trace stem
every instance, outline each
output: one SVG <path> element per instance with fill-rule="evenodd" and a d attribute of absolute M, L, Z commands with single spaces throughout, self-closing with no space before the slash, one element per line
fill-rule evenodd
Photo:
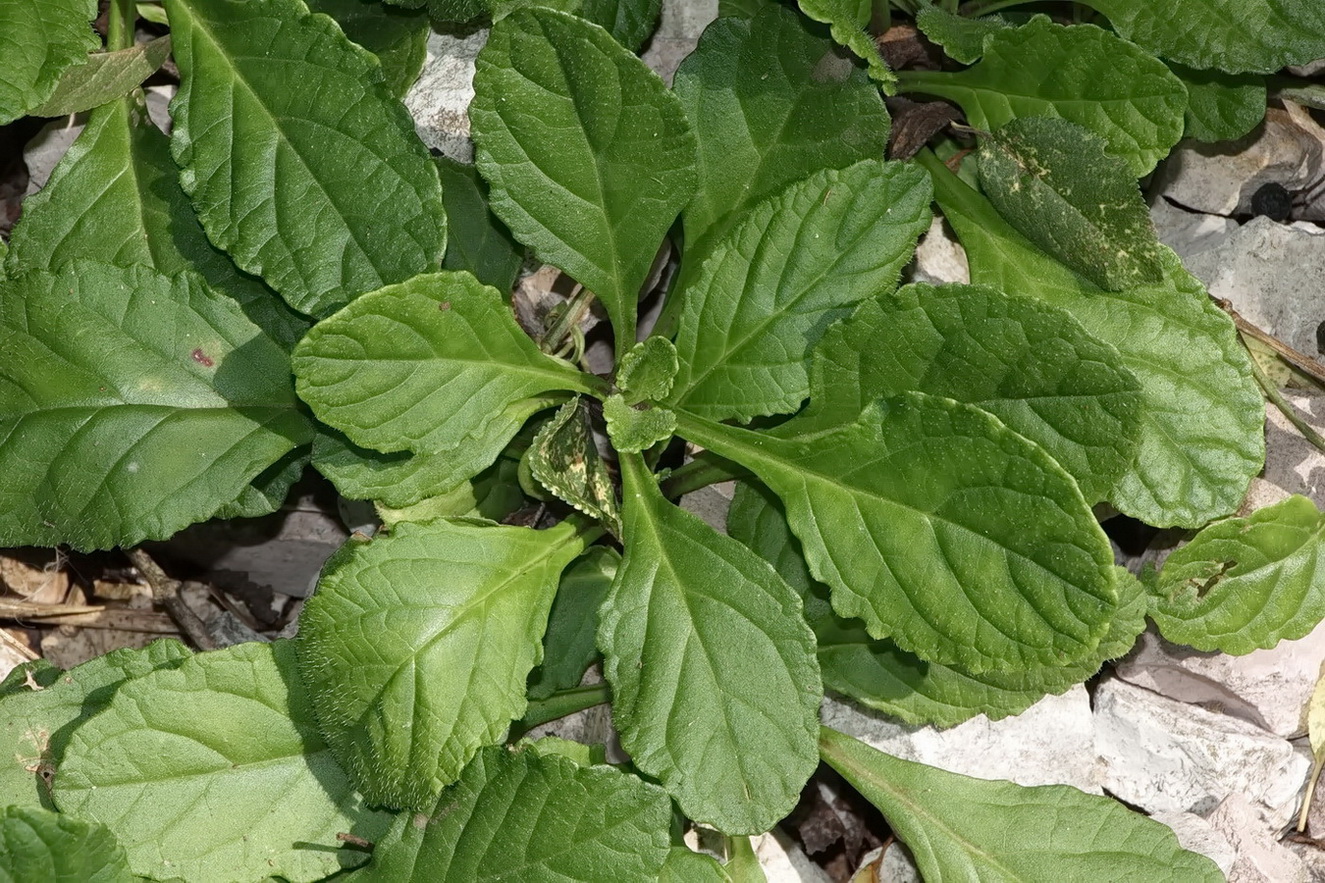
<path fill-rule="evenodd" d="M 202 620 L 185 602 L 179 593 L 182 583 L 169 577 L 155 561 L 142 549 L 136 548 L 127 551 L 126 555 L 147 581 L 152 591 L 154 601 L 164 607 L 186 636 L 201 650 L 217 650 L 221 646 L 207 630 Z"/>
<path fill-rule="evenodd" d="M 605 683 L 557 691 L 547 698 L 529 703 L 524 717 L 517 723 L 512 725 L 512 737 L 519 737 L 536 727 L 548 722 L 610 701 L 610 687 Z"/>
<path fill-rule="evenodd" d="M 1309 813 L 1313 799 L 1314 791 L 1320 775 L 1323 763 L 1325 763 L 1325 754 L 1314 757 L 1313 765 L 1308 780 L 1297 825 L 1297 831 L 1300 833 L 1305 831 L 1308 823 Z"/>
<path fill-rule="evenodd" d="M 667 499 L 675 499 L 710 485 L 727 480 L 744 478 L 750 475 L 749 471 L 732 462 L 720 458 L 710 452 L 705 452 L 675 470 L 661 483 L 661 490 Z"/>
<path fill-rule="evenodd" d="M 1325 438 L 1299 416 L 1293 407 L 1282 395 L 1275 385 L 1264 372 L 1252 354 L 1248 351 L 1248 356 L 1253 375 L 1264 394 L 1281 412 L 1306 440 L 1322 451 L 1325 451 Z M 1247 344 L 1243 341 L 1244 349 Z"/>
<path fill-rule="evenodd" d="M 136 0 L 111 0 L 108 12 L 107 29 L 107 50 L 114 51 L 131 48 L 135 41 L 134 26 L 137 18 L 136 11 Z"/>

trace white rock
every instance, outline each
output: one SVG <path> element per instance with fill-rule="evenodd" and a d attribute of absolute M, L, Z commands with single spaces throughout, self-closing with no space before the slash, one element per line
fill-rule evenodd
<path fill-rule="evenodd" d="M 658 27 L 642 56 L 644 62 L 670 85 L 675 71 L 683 59 L 693 51 L 703 30 L 718 16 L 718 0 L 664 0 Z"/>
<path fill-rule="evenodd" d="M 1195 254 L 1217 246 L 1233 231 L 1240 227 L 1235 220 L 1223 216 L 1186 210 L 1160 195 L 1151 205 L 1150 214 L 1160 241 L 1170 247 L 1182 257 Z"/>
<path fill-rule="evenodd" d="M 735 481 L 726 481 L 704 487 L 682 497 L 680 503 L 681 507 L 702 519 L 720 533 L 726 533 L 726 524 L 727 514 L 735 492 Z"/>
<path fill-rule="evenodd" d="M 1104 764 L 1104 787 L 1119 798 L 1149 812 L 1170 811 L 1208 812 L 1232 792 L 1243 792 L 1266 809 L 1273 824 L 1284 826 L 1293 816 L 1311 764 L 1309 751 L 1237 718 L 1181 703 L 1112 677 L 1100 684 L 1095 694 L 1095 747 Z"/>
<path fill-rule="evenodd" d="M 970 283 L 969 264 L 964 250 L 940 215 L 932 219 L 931 226 L 918 243 L 913 261 L 905 275 L 908 282 L 923 282 L 937 285 L 947 283 Z"/>
<path fill-rule="evenodd" d="M 1284 843 L 1284 846 L 1301 860 L 1307 868 L 1309 879 L 1314 883 L 1325 883 L 1325 849 L 1312 843 L 1289 840 Z"/>
<path fill-rule="evenodd" d="M 851 883 L 923 883 L 913 857 L 908 848 L 900 841 L 894 840 L 885 848 L 876 848 L 862 857 L 860 866 L 852 876 Z"/>
<path fill-rule="evenodd" d="M 1325 173 L 1325 130 L 1314 121 L 1307 110 L 1291 102 L 1285 102 L 1286 109 L 1270 108 L 1262 125 L 1241 139 L 1213 144 L 1187 142 L 1177 148 L 1161 166 L 1152 189 L 1190 209 L 1215 214 L 1250 214 L 1253 195 L 1266 183 L 1278 183 L 1291 192 L 1306 190 L 1317 184 Z"/>
<path fill-rule="evenodd" d="M 807 857 L 803 850 L 777 827 L 769 832 L 752 838 L 752 843 L 759 863 L 769 883 L 831 883 L 831 878 L 817 865 Z"/>
<path fill-rule="evenodd" d="M 1229 883 L 1308 883 L 1310 876 L 1306 865 L 1297 855 L 1278 843 L 1278 828 L 1268 817 L 1263 808 L 1255 805 L 1243 794 L 1235 792 L 1226 797 L 1208 817 L 1212 827 L 1227 838 L 1237 851 L 1237 861 L 1228 873 Z"/>
<path fill-rule="evenodd" d="M 480 30 L 464 36 L 433 32 L 429 34 L 425 64 L 419 77 L 409 91 L 404 102 L 414 120 L 417 132 L 424 143 L 459 161 L 469 162 L 473 161 L 473 147 L 470 137 L 468 106 L 474 95 L 473 82 L 477 54 L 486 42 L 488 30 Z"/>
<path fill-rule="evenodd" d="M 1185 849 L 1206 856 L 1216 863 L 1222 873 L 1226 876 L 1232 871 L 1237 859 L 1237 851 L 1227 838 L 1204 817 L 1189 812 L 1160 812 L 1152 815 L 1151 819 L 1166 825 L 1174 831 L 1180 845 Z"/>
<path fill-rule="evenodd" d="M 1316 328 L 1325 318 L 1325 304 L 1320 295 L 1320 280 L 1325 277 L 1325 229 L 1306 221 L 1287 225 L 1259 216 L 1230 233 L 1212 247 L 1182 255 L 1187 268 L 1205 283 L 1212 297 L 1228 300 L 1245 319 L 1302 353 L 1313 356 L 1317 353 Z"/>
<path fill-rule="evenodd" d="M 24 147 L 24 160 L 29 173 L 29 180 L 24 197 L 33 195 L 44 186 L 55 167 L 84 128 L 84 117 L 79 114 L 49 122 L 33 136 Z"/>
<path fill-rule="evenodd" d="M 1325 659 L 1325 623 L 1303 639 L 1280 642 L 1274 649 L 1260 650 L 1241 656 L 1203 652 L 1167 642 L 1152 632 L 1145 633 L 1134 650 L 1114 668 L 1117 676 L 1133 684 L 1182 702 L 1195 704 L 1245 720 L 1280 737 L 1291 738 L 1305 731 L 1307 705 Z"/>
<path fill-rule="evenodd" d="M 889 754 L 962 774 L 987 779 L 1006 779 L 1022 785 L 1066 784 L 1094 794 L 1101 794 L 1102 768 L 1092 749 L 1093 725 L 1088 694 L 1079 684 L 1061 696 L 1046 697 L 1020 715 L 993 722 L 982 714 L 948 730 L 904 725 L 828 696 L 823 703 L 823 722 Z"/>

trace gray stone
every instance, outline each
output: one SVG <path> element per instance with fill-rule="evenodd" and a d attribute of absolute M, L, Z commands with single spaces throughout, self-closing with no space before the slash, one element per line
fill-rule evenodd
<path fill-rule="evenodd" d="M 670 85 L 674 74 L 681 61 L 693 51 L 703 30 L 718 16 L 718 0 L 664 0 L 658 27 L 642 56 L 645 63 Z"/>
<path fill-rule="evenodd" d="M 404 103 L 414 119 L 417 132 L 425 144 L 458 161 L 472 162 L 474 154 L 467 108 L 474 95 L 473 83 L 476 57 L 486 41 L 488 30 L 479 30 L 469 34 L 447 34 L 432 32 L 428 37 L 426 58 L 422 72 L 407 94 Z"/>
<path fill-rule="evenodd" d="M 905 725 L 832 697 L 826 698 L 822 708 L 823 724 L 846 733 L 888 754 L 977 778 L 1010 780 L 1022 785 L 1068 784 L 1093 794 L 1101 794 L 1102 766 L 1092 750 L 1093 725 L 1088 694 L 1081 684 L 1060 696 L 1048 696 L 1019 715 L 992 722 L 983 714 L 949 729 Z"/>
<path fill-rule="evenodd" d="M 1262 807 L 1255 804 L 1244 794 L 1235 792 L 1228 795 L 1208 817 L 1212 827 L 1226 838 L 1237 851 L 1237 860 L 1228 874 L 1230 883 L 1309 883 L 1310 877 L 1306 864 L 1297 855 L 1278 843 L 1278 827 Z"/>
<path fill-rule="evenodd" d="M 1181 256 L 1193 255 L 1220 245 L 1239 225 L 1235 220 L 1223 216 L 1186 210 L 1161 195 L 1153 201 L 1150 212 L 1159 240 L 1170 247 Z"/>
<path fill-rule="evenodd" d="M 1240 719 L 1176 701 L 1113 677 L 1102 682 L 1095 693 L 1095 747 L 1104 765 L 1104 788 L 1119 798 L 1149 812 L 1172 811 L 1209 812 L 1231 793 L 1243 793 L 1266 810 L 1273 825 L 1286 825 L 1293 816 L 1311 764 L 1310 752 Z"/>
<path fill-rule="evenodd" d="M 1209 820 L 1202 816 L 1186 812 L 1159 812 L 1151 815 L 1152 820 L 1162 823 L 1172 829 L 1182 848 L 1205 856 L 1215 862 L 1223 874 L 1227 876 L 1233 868 L 1237 859 L 1237 851 L 1227 838 L 1211 824 Z"/>
<path fill-rule="evenodd" d="M 860 865 L 851 878 L 850 883 L 922 883 L 922 879 L 911 852 L 901 841 L 893 840 L 886 846 L 874 849 L 862 857 Z"/>
<path fill-rule="evenodd" d="M 751 838 L 756 857 L 768 883 L 831 883 L 831 878 L 817 865 L 807 857 L 803 850 L 777 827 L 771 831 Z"/>
<path fill-rule="evenodd" d="M 969 264 L 964 250 L 947 224 L 940 216 L 935 216 L 928 230 L 918 243 L 914 258 L 904 274 L 905 281 L 927 283 L 937 285 L 947 283 L 970 283 Z"/>
<path fill-rule="evenodd" d="M 1276 647 L 1239 656 L 1205 652 L 1170 643 L 1151 631 L 1143 634 L 1135 649 L 1114 668 L 1119 678 L 1172 699 L 1201 706 L 1245 720 L 1280 737 L 1290 738 L 1304 732 L 1307 706 L 1325 658 L 1325 623 L 1304 638 L 1293 641 L 1281 641 Z"/>
<path fill-rule="evenodd" d="M 1301 435 L 1277 407 L 1271 404 L 1267 406 L 1266 441 L 1266 463 L 1262 478 L 1271 489 L 1259 488 L 1254 491 L 1269 501 L 1274 495 L 1300 494 L 1310 497 L 1319 508 L 1325 509 L 1325 453 Z M 1325 394 L 1284 390 L 1283 395 L 1300 419 L 1320 433 L 1325 434 Z"/>

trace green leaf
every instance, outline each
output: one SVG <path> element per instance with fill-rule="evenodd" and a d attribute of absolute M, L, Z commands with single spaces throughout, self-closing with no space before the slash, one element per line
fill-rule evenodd
<path fill-rule="evenodd" d="M 632 52 L 637 53 L 642 49 L 657 26 L 662 6 L 662 0 L 584 0 L 576 14 L 605 28 L 617 42 Z"/>
<path fill-rule="evenodd" d="M 474 757 L 455 786 L 442 794 L 428 814 L 412 819 L 402 814 L 386 838 L 377 845 L 372 865 L 356 879 L 392 883 L 435 881 L 505 881 L 609 883 L 632 883 L 656 880 L 667 856 L 671 805 L 662 789 L 607 766 L 583 767 L 564 757 L 490 747 Z"/>
<path fill-rule="evenodd" d="M 873 0 L 797 0 L 800 9 L 808 18 L 829 25 L 832 37 L 839 44 L 848 48 L 858 57 L 866 62 L 870 77 L 889 95 L 895 91 L 896 77 L 885 62 L 874 38 L 868 30 L 873 13 Z"/>
<path fill-rule="evenodd" d="M 613 480 L 597 448 L 585 403 L 577 397 L 561 407 L 555 415 L 545 423 L 534 438 L 528 455 L 533 477 L 549 491 L 578 510 L 598 520 L 616 535 L 620 536 L 620 516 Z"/>
<path fill-rule="evenodd" d="M 964 17 L 932 4 L 921 6 L 916 15 L 916 25 L 929 40 L 941 46 L 949 57 L 964 64 L 970 64 L 978 60 L 984 53 L 985 38 L 1014 25 L 999 15 L 976 18 Z"/>
<path fill-rule="evenodd" d="M 1037 246 L 1105 290 L 1114 291 L 1163 281 L 1161 250 L 1147 206 L 1124 160 L 1108 154 L 1106 141 L 1068 120 L 1048 117 L 1015 118 L 981 141 L 978 155 L 982 190 L 1006 220 Z"/>
<path fill-rule="evenodd" d="M 444 269 L 470 272 L 481 282 L 503 292 L 510 292 L 516 280 L 523 261 L 523 249 L 514 242 L 509 231 L 491 212 L 488 202 L 488 189 L 474 166 L 461 163 L 444 156 L 435 157 L 441 178 L 449 232 L 446 252 L 442 265 Z"/>
<path fill-rule="evenodd" d="M 295 883 L 316 880 L 366 860 L 363 852 L 338 847 L 337 833 L 346 832 L 371 840 L 384 833 L 392 817 L 367 808 L 336 763 L 314 726 L 313 710 L 297 680 L 294 648 L 288 640 L 271 643 L 247 643 L 192 656 L 174 668 L 156 670 L 128 681 L 115 692 L 107 707 L 75 728 L 56 778 L 54 796 L 63 811 L 98 819 L 112 831 L 124 847 L 134 874 L 158 878 L 181 877 L 190 881 L 261 879 L 275 874 Z"/>
<path fill-rule="evenodd" d="M 460 450 L 497 424 L 511 430 L 497 447 L 504 445 L 547 393 L 560 390 L 586 392 L 599 390 L 602 382 L 541 351 L 519 326 L 500 293 L 461 271 L 424 275 L 363 296 L 331 317 L 317 324 L 295 348 L 293 363 L 298 391 L 319 419 L 344 432 L 354 443 L 389 453 L 401 450 L 428 453 Z"/>
<path fill-rule="evenodd" d="M 910 393 L 869 406 L 855 420 L 826 428 L 811 421 L 802 435 L 795 420 L 769 436 L 680 414 L 679 434 L 747 468 L 780 497 L 816 578 L 832 587 L 834 609 L 843 617 L 861 617 L 874 637 L 891 637 L 899 646 L 925 659 L 974 671 L 1017 670 L 1072 662 L 1094 651 L 1107 629 L 1118 602 L 1112 571 L 1112 551 L 1073 479 L 1040 448 L 976 407 L 921 393 Z"/>
<path fill-rule="evenodd" d="M 294 397 L 285 350 L 245 318 L 236 304 L 208 290 L 191 273 L 169 278 L 142 267 L 121 268 L 76 261 L 55 273 L 29 272 L 0 284 L 0 475 L 0 545 L 69 545 L 82 550 L 134 545 L 145 539 L 166 539 L 189 524 L 205 520 L 243 494 L 249 483 L 295 448 L 311 441 L 312 432 Z"/>
<path fill-rule="evenodd" d="M 128 679 L 139 677 L 155 669 L 173 667 L 192 654 L 184 645 L 173 639 L 161 639 L 140 650 L 123 648 L 93 659 L 66 672 L 52 667 L 41 669 L 28 668 L 5 682 L 7 689 L 0 693 L 0 791 L 6 804 L 54 809 L 50 794 L 50 777 L 59 765 L 73 728 L 83 719 L 106 707 L 115 691 Z M 29 686 L 28 673 L 39 688 Z"/>
<path fill-rule="evenodd" d="M 565 13 L 529 7 L 496 23 L 478 59 L 470 114 L 479 170 L 490 183 L 492 210 L 507 223 L 517 239 L 534 248 L 540 259 L 561 269 L 595 294 L 607 309 L 622 353 L 635 340 L 636 301 L 663 237 L 695 189 L 695 142 L 679 103 L 652 71 L 599 27 Z"/>
<path fill-rule="evenodd" d="M 1117 350 L 1090 334 L 1064 310 L 1028 297 L 1008 295 L 985 286 L 915 284 L 861 305 L 853 315 L 828 329 L 814 353 L 810 384 L 814 392 L 812 411 L 827 417 L 858 413 L 872 401 L 914 390 L 974 404 L 998 417 L 1006 426 L 1040 445 L 1075 478 L 1087 503 L 1103 500 L 1135 458 L 1142 406 L 1141 386 L 1124 366 Z"/>
<path fill-rule="evenodd" d="M 820 741 L 824 759 L 884 815 L 890 827 L 909 848 L 923 878 L 1001 881 L 1050 880 L 1144 880 L 1156 883 L 1217 883 L 1225 878 L 1211 859 L 1182 849 L 1170 828 L 1129 810 L 1111 798 L 1089 795 L 1065 785 L 1023 787 L 1010 782 L 975 779 L 884 754 L 846 735 L 824 727 Z"/>
<path fill-rule="evenodd" d="M 159 68 L 170 54 L 170 37 L 165 36 L 123 50 L 92 54 L 85 63 L 67 70 L 53 93 L 45 102 L 29 111 L 29 115 L 57 117 L 89 110 L 125 96 Z"/>
<path fill-rule="evenodd" d="M 678 846 L 670 848 L 657 883 L 733 883 L 722 865 L 711 856 L 695 852 L 684 846 Z"/>
<path fill-rule="evenodd" d="M 310 458 L 310 450 L 305 445 L 289 452 L 258 475 L 240 494 L 237 498 L 221 508 L 213 517 L 217 519 L 254 518 L 273 513 L 284 504 L 294 483 L 300 479 Z"/>
<path fill-rule="evenodd" d="M 89 25 L 98 13 L 96 0 L 8 0 L 0 6 L 0 126 L 28 114 L 55 91 L 63 74 L 72 67 L 86 63 L 88 53 L 100 48 L 100 40 Z"/>
<path fill-rule="evenodd" d="M 1325 519 L 1310 499 L 1296 495 L 1244 518 L 1232 518 L 1206 528 L 1167 558 L 1152 589 L 1150 614 L 1166 639 L 1205 651 L 1214 650 L 1239 655 L 1305 636 L 1325 618 Z"/>
<path fill-rule="evenodd" d="M 656 335 L 638 343 L 623 356 L 617 370 L 616 383 L 620 391 L 633 403 L 645 400 L 660 400 L 666 398 L 672 388 L 678 369 L 678 356 L 674 345 L 670 340 Z"/>
<path fill-rule="evenodd" d="M 579 686 L 585 672 L 597 657 L 596 636 L 599 619 L 599 609 L 607 595 L 620 564 L 620 554 L 613 549 L 603 546 L 593 546 L 563 573 L 551 611 L 544 640 L 543 662 L 530 681 L 528 694 L 531 699 L 545 699 L 557 691 Z"/>
<path fill-rule="evenodd" d="M 982 713 L 994 721 L 1022 712 L 1047 695 L 1057 695 L 1097 674 L 1104 660 L 1120 657 L 1129 651 L 1145 626 L 1146 600 L 1140 583 L 1120 568 L 1115 569 L 1121 602 L 1108 631 L 1095 653 L 1067 666 L 1051 665 L 1025 671 L 969 673 L 959 668 L 928 662 L 898 648 L 892 641 L 872 639 L 861 623 L 841 619 L 832 613 L 827 587 L 814 581 L 775 497 L 763 487 L 743 482 L 738 487 L 727 518 L 728 533 L 773 564 L 781 576 L 803 597 L 806 619 L 817 635 L 817 654 L 826 688 L 912 725 L 953 726 Z"/>
<path fill-rule="evenodd" d="M 499 458 L 493 465 L 445 494 L 425 498 L 410 506 L 402 508 L 392 508 L 378 502 L 375 508 L 383 523 L 388 526 L 401 522 L 422 522 L 444 517 L 470 517 L 499 522 L 528 502 L 517 483 L 517 462 L 507 458 Z"/>
<path fill-rule="evenodd" d="M 1287 65 L 1304 64 L 1325 56 L 1325 8 L 1314 0 L 1173 0 L 1158 7 L 1148 0 L 1085 0 L 1085 4 L 1105 14 L 1119 34 L 1153 53 L 1194 67 L 1218 69 L 1230 73 L 1275 73 Z"/>
<path fill-rule="evenodd" d="M 665 500 L 641 458 L 623 455 L 625 554 L 601 614 L 598 642 L 604 653 L 604 673 L 613 690 L 613 716 L 622 744 L 640 770 L 662 782 L 687 816 L 728 833 L 760 833 L 789 813 L 817 762 L 814 741 L 822 692 L 811 633 L 801 615 L 799 598 L 766 563 L 743 546 Z"/>
<path fill-rule="evenodd" d="M 1182 79 L 1187 89 L 1189 100 L 1185 118 L 1184 137 L 1207 142 L 1216 142 L 1241 138 L 1257 127 L 1266 115 L 1267 89 L 1265 77 L 1252 74 L 1228 74 L 1215 70 L 1200 71 L 1170 62 L 1170 69 Z"/>
<path fill-rule="evenodd" d="M 1142 426 L 1137 458 L 1109 496 L 1118 509 L 1151 525 L 1197 527 L 1236 510 L 1252 477 L 1261 470 L 1264 458 L 1264 404 L 1230 318 L 1210 302 L 1203 285 L 1183 268 L 1177 256 L 1164 249 L 1165 283 L 1118 292 L 1104 292 L 1044 254 L 1013 230 L 984 200 L 936 161 L 927 161 L 945 217 L 954 226 L 967 253 L 974 282 L 1033 296 L 1068 310 L 1091 333 L 1116 347 L 1143 390 Z"/>
<path fill-rule="evenodd" d="M 522 738 L 516 746 L 517 751 L 527 750 L 540 756 L 553 755 L 568 759 L 582 767 L 588 767 L 606 764 L 606 746 L 600 743 L 589 745 L 554 736 L 545 736 L 537 739 Z"/>
<path fill-rule="evenodd" d="M 603 403 L 603 412 L 609 437 L 614 448 L 620 453 L 640 453 L 669 438 L 674 434 L 677 423 L 676 413 L 670 409 L 643 403 L 631 406 L 621 394 L 613 394 Z"/>
<path fill-rule="evenodd" d="M 100 824 L 38 808 L 9 806 L 0 812 L 0 878 L 15 883 L 126 883 L 133 880 L 124 851 L 107 828 Z"/>
<path fill-rule="evenodd" d="M 698 188 L 683 214 L 686 247 L 700 243 L 707 235 L 715 239 L 750 207 L 820 169 L 844 167 L 885 153 L 891 123 L 880 96 L 864 72 L 837 56 L 831 43 L 811 34 L 803 21 L 791 10 L 772 4 L 753 19 L 720 19 L 705 30 L 695 51 L 678 67 L 674 88 L 698 140 Z"/>
<path fill-rule="evenodd" d="M 231 254 L 242 269 L 262 276 L 297 311 L 324 316 L 358 295 L 438 267 L 445 245 L 445 219 L 437 173 L 403 106 L 390 94 L 377 58 L 354 43 L 327 17 L 309 14 L 300 0 L 166 0 L 181 77 L 180 93 L 172 104 L 174 157 L 182 168 L 181 181 L 212 241 Z"/>
<path fill-rule="evenodd" d="M 27 269 L 54 270 L 74 260 L 93 260 L 121 266 L 145 265 L 167 276 L 187 270 L 200 274 L 210 288 L 236 299 L 247 316 L 288 349 L 307 331 L 308 321 L 291 311 L 277 295 L 256 278 L 241 273 L 227 255 L 210 244 L 178 179 L 178 169 L 170 155 L 169 141 L 149 119 L 141 92 L 93 111 L 84 130 L 54 170 L 45 187 L 24 202 L 22 218 L 15 228 L 8 262 L 12 273 Z"/>
<path fill-rule="evenodd" d="M 913 252 L 916 239 L 929 227 L 932 192 L 918 167 L 869 159 L 842 170 L 820 170 L 753 208 L 711 250 L 695 281 L 685 289 L 676 345 L 681 365 L 671 400 L 676 406 L 715 420 L 795 412 L 808 394 L 809 352 L 828 326 L 866 298 L 891 290 Z"/>
<path fill-rule="evenodd" d="M 1125 160 L 1134 178 L 1148 174 L 1182 136 L 1187 94 L 1183 84 L 1158 58 L 1094 25 L 1060 26 L 1039 15 L 1023 27 L 998 30 L 986 37 L 984 59 L 971 68 L 955 72 L 907 71 L 898 75 L 902 90 L 933 94 L 960 104 L 973 126 L 992 132 L 1017 117 L 1044 116 L 1062 117 L 1102 136 L 1108 142 L 1108 153 Z"/>
<path fill-rule="evenodd" d="M 310 11 L 328 15 L 338 23 L 347 37 L 375 55 L 381 64 L 387 87 L 391 94 L 402 99 L 419 76 L 426 58 L 426 42 L 430 29 L 428 16 L 421 11 L 401 9 L 383 5 L 375 0 L 305 0 Z"/>
<path fill-rule="evenodd" d="M 369 542 L 351 540 L 325 565 L 319 587 L 302 612 L 299 637 L 300 667 L 323 733 L 339 760 L 373 803 L 419 809 L 432 802 L 443 787 L 455 781 L 479 747 L 498 741 L 510 722 L 524 714 L 526 677 L 541 657 L 541 640 L 561 570 L 583 549 L 584 542 L 567 523 L 544 531 L 439 519 L 425 524 L 398 523 L 389 535 Z"/>

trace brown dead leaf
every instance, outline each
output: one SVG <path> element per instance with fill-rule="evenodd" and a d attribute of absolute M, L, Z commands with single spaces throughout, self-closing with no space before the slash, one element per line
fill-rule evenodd
<path fill-rule="evenodd" d="M 63 604 L 69 595 L 70 583 L 69 574 L 58 557 L 44 564 L 30 562 L 9 556 L 0 556 L 0 582 L 10 592 L 33 604 Z"/>
<path fill-rule="evenodd" d="M 887 99 L 886 103 L 893 120 L 888 149 L 888 158 L 894 160 L 905 160 L 911 158 L 935 135 L 952 123 L 962 120 L 961 112 L 954 106 L 942 101 L 917 102 L 901 96 L 894 96 Z"/>

